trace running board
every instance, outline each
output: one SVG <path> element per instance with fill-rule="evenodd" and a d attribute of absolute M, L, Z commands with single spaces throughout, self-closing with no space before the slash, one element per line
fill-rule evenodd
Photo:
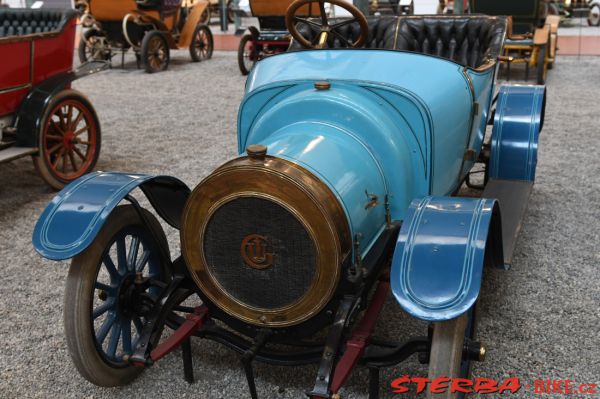
<path fill-rule="evenodd" d="M 496 198 L 500 206 L 502 226 L 502 236 L 504 252 L 504 261 L 505 265 L 511 265 L 516 241 L 520 231 L 523 218 L 526 211 L 529 198 L 533 185 L 533 181 L 503 180 L 490 179 L 482 193 L 482 197 L 487 198 Z"/>
<path fill-rule="evenodd" d="M 38 147 L 11 147 L 0 151 L 0 163 L 12 161 L 12 160 L 23 157 L 29 155 L 38 154 Z"/>

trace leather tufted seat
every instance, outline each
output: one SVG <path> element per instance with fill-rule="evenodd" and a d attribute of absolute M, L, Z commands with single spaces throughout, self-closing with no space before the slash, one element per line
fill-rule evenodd
<path fill-rule="evenodd" d="M 506 26 L 505 19 L 497 17 L 475 16 L 385 16 L 367 18 L 369 25 L 368 39 L 363 47 L 370 48 L 410 51 L 442 57 L 453 61 L 465 66 L 476 68 L 491 59 L 495 59 L 500 55 L 505 34 Z M 357 22 L 340 28 L 336 31 L 350 42 L 356 41 L 361 31 Z M 309 40 L 315 39 L 318 32 L 315 28 L 306 24 L 299 24 L 298 31 Z M 328 42 L 328 48 L 341 48 L 346 47 L 345 43 L 335 35 L 329 35 Z M 290 50 L 298 50 L 302 47 L 295 41 L 290 45 Z"/>
<path fill-rule="evenodd" d="M 18 9 L 2 8 L 0 11 L 0 38 L 57 32 L 60 32 L 68 21 L 76 15 L 75 10 L 41 9 Z"/>

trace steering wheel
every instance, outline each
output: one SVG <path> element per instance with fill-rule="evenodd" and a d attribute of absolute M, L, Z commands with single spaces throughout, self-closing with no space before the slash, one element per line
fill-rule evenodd
<path fill-rule="evenodd" d="M 296 40 L 305 48 L 325 48 L 329 35 L 334 35 L 348 47 L 355 48 L 362 46 L 367 39 L 368 31 L 368 24 L 365 17 L 358 8 L 344 0 L 295 0 L 287 9 L 285 20 L 287 28 L 291 35 Z M 333 6 L 338 6 L 349 12 L 353 17 L 331 25 L 330 26 L 325 8 L 325 3 L 329 3 Z M 360 36 L 355 42 L 351 42 L 336 30 L 339 28 L 353 23 L 358 22 L 360 26 Z M 320 12 L 321 23 L 308 18 L 301 18 L 296 16 L 296 12 L 303 7 L 312 11 L 312 3 L 318 3 L 319 12 Z M 304 37 L 298 30 L 296 26 L 297 23 L 303 23 L 318 29 L 317 41 L 312 42 Z M 306 14 L 312 15 L 311 11 Z"/>

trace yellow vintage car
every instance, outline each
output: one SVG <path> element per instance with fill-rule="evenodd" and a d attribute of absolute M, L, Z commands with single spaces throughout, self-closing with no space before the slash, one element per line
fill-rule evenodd
<path fill-rule="evenodd" d="M 552 68 L 556 55 L 557 48 L 558 26 L 560 22 L 560 15 L 548 15 L 548 9 L 543 0 L 506 0 L 501 2 L 493 0 L 471 0 L 470 6 L 471 12 L 490 15 L 500 15 L 509 16 L 506 38 L 504 45 L 503 55 L 500 60 L 507 65 L 509 80 L 511 64 L 525 64 L 525 80 L 529 79 L 529 70 L 535 67 L 537 84 L 544 84 L 546 79 L 548 69 Z"/>
<path fill-rule="evenodd" d="M 213 37 L 210 28 L 202 22 L 202 16 L 206 14 L 210 4 L 205 0 L 117 0 L 89 0 L 85 7 L 86 11 L 82 18 L 82 24 L 85 28 L 82 32 L 78 52 L 81 63 L 91 60 L 109 60 L 120 51 L 122 58 L 129 49 L 134 50 L 138 63 L 138 67 L 142 66 L 149 73 L 162 71 L 168 68 L 170 57 L 170 49 L 179 49 L 188 48 L 193 62 L 197 62 L 211 58 L 213 50 Z"/>

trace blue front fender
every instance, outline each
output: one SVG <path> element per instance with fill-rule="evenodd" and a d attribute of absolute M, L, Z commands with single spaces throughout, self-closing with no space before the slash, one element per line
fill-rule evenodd
<path fill-rule="evenodd" d="M 138 187 L 143 191 L 156 211 L 167 223 L 176 228 L 180 228 L 180 218 L 190 190 L 184 183 L 174 177 L 110 172 L 95 172 L 84 176 L 69 184 L 53 198 L 40 217 L 34 229 L 32 240 L 35 250 L 44 257 L 54 260 L 63 260 L 73 257 L 89 246 L 98 233 L 111 212 L 127 194 Z"/>
<path fill-rule="evenodd" d="M 484 263 L 492 263 L 498 266 L 503 266 L 502 249 L 502 240 L 499 208 L 496 200 L 452 197 L 427 197 L 412 201 L 400 231 L 392 263 L 391 284 L 394 296 L 405 311 L 417 318 L 430 321 L 450 320 L 466 312 L 475 302 L 479 293 L 483 267 Z"/>

